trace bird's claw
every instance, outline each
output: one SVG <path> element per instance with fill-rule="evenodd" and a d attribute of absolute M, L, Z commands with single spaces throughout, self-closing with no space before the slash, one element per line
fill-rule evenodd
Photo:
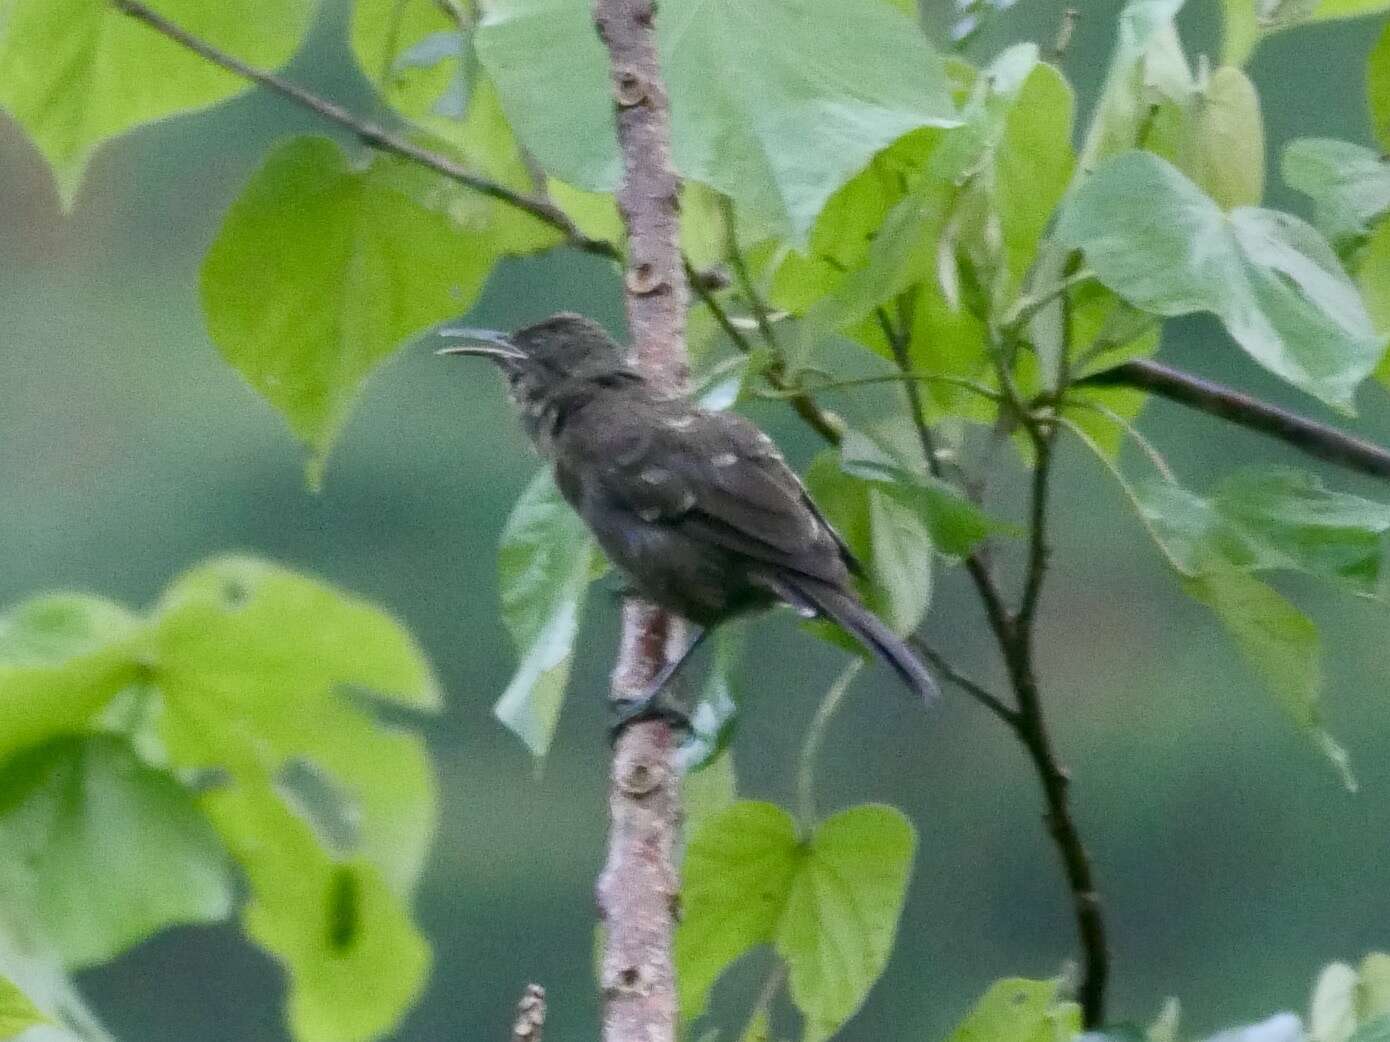
<path fill-rule="evenodd" d="M 609 732 L 610 742 L 615 744 L 624 732 L 633 724 L 646 721 L 663 720 L 675 730 L 689 732 L 692 726 L 689 714 L 677 701 L 661 689 L 631 698 L 615 699 L 611 704 Z"/>

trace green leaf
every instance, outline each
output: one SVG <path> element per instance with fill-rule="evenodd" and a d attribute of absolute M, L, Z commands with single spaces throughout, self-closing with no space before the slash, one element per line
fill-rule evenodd
<path fill-rule="evenodd" d="M 1336 962 L 1325 967 L 1320 974 L 1314 989 L 1311 1004 L 1308 1033 L 1310 1042 L 1347 1042 L 1355 1030 L 1357 1022 L 1356 999 L 1359 976 L 1356 970 L 1346 963 Z"/>
<path fill-rule="evenodd" d="M 829 197 L 880 151 L 919 126 L 952 126 L 956 120 L 941 64 L 913 23 L 887 6 L 850 0 L 770 0 L 753 9 L 741 0 L 673 0 L 661 6 L 662 64 L 671 85 L 674 159 L 682 174 L 720 189 L 747 210 L 803 241 Z"/>
<path fill-rule="evenodd" d="M 1386 534 L 1390 532 L 1390 506 L 1326 489 L 1318 478 L 1289 468 L 1275 467 L 1238 472 L 1226 480 L 1209 500 L 1167 483 L 1153 483 L 1139 489 L 1142 513 L 1169 552 L 1188 574 L 1200 573 L 1215 559 L 1243 570 L 1295 570 L 1336 582 L 1361 595 L 1385 597 L 1390 570 L 1385 568 Z"/>
<path fill-rule="evenodd" d="M 829 1038 L 859 1007 L 887 963 L 905 897 L 916 840 L 912 825 L 893 807 L 865 805 L 839 812 L 819 825 L 800 854 L 790 893 L 774 930 L 775 947 L 788 965 L 791 999 L 807 1020 L 802 1038 L 812 1042 Z"/>
<path fill-rule="evenodd" d="M 277 149 L 233 204 L 204 262 L 200 289 L 210 332 L 224 358 L 279 410 L 311 451 L 310 478 L 316 482 L 330 447 L 369 373 L 411 335 L 468 308 L 483 285 L 496 256 L 487 230 L 470 235 L 445 212 L 420 206 L 418 189 L 427 176 L 394 160 L 375 159 L 365 170 L 352 166 L 335 143 L 319 138 L 298 138 Z"/>
<path fill-rule="evenodd" d="M 475 51 L 472 25 L 463 28 L 438 0 L 358 0 L 354 3 L 349 43 L 359 68 L 375 85 L 387 103 L 436 140 L 430 142 L 432 148 L 455 152 L 465 165 L 502 186 L 527 194 L 536 191 L 531 171 L 500 106 L 495 86 L 482 70 Z M 559 243 L 559 233 L 532 217 L 507 206 L 500 206 L 465 188 L 453 192 L 449 210 L 462 226 L 475 234 L 485 230 L 498 253 L 526 253 Z M 444 186 L 435 179 L 422 201 L 429 207 Z"/>
<path fill-rule="evenodd" d="M 1358 1016 L 1364 1020 L 1390 1014 L 1390 953 L 1372 952 L 1365 957 L 1359 967 L 1360 983 L 1357 999 Z"/>
<path fill-rule="evenodd" d="M 1078 164 L 1084 172 L 1095 168 L 1101 161 L 1139 145 L 1143 129 L 1153 121 L 1155 108 L 1163 103 L 1185 103 L 1192 89 L 1192 80 L 1173 21 L 1183 4 L 1183 0 L 1130 0 L 1120 14 L 1117 40 L 1102 92 L 1085 139 Z"/>
<path fill-rule="evenodd" d="M 1313 22 L 1359 18 L 1382 12 L 1390 8 L 1390 0 L 1321 0 L 1315 6 L 1309 21 Z"/>
<path fill-rule="evenodd" d="M 1315 624 L 1275 590 L 1249 574 L 1224 563 L 1212 563 L 1199 575 L 1183 583 L 1190 596 L 1212 609 L 1252 670 L 1261 678 L 1286 712 L 1311 735 L 1316 743 L 1340 773 L 1348 789 L 1357 788 L 1346 753 L 1322 726 L 1319 705 L 1323 680 L 1320 639 Z"/>
<path fill-rule="evenodd" d="M 248 936 L 282 962 L 290 975 L 289 1020 L 295 1037 L 305 1042 L 363 1042 L 389 1033 L 425 987 L 430 959 L 427 943 L 412 923 L 403 895 L 390 885 L 380 866 L 363 857 L 340 857 L 326 851 L 311 827 L 270 785 L 251 783 L 208 793 L 202 807 L 246 873 L 252 897 L 243 914 Z"/>
<path fill-rule="evenodd" d="M 31 748 L 8 761 L 0 773 L 0 849 L 20 853 L 18 869 L 34 913 L 68 968 L 77 969 L 105 962 L 168 926 L 217 921 L 230 915 L 232 894 L 225 854 L 211 828 L 198 812 L 193 796 L 170 775 L 142 764 L 122 739 L 96 734 L 82 738 L 62 738 Z"/>
<path fill-rule="evenodd" d="M 251 882 L 253 900 L 245 914 L 247 933 L 287 964 L 291 977 L 291 1023 L 305 1042 L 367 1038 L 387 1032 L 422 988 L 427 954 L 408 914 L 406 899 L 420 872 L 437 819 L 434 783 L 423 741 L 410 732 L 377 724 L 361 701 L 345 697 L 350 688 L 410 709 L 438 707 L 439 690 L 418 647 L 393 619 L 333 588 L 258 561 L 233 557 L 199 567 L 172 584 L 159 609 L 156 683 L 164 704 L 157 723 L 174 766 L 225 773 L 229 783 L 203 797 L 202 805 Z"/>
<path fill-rule="evenodd" d="M 0 1040 L 8 1040 L 35 1026 L 53 1024 L 52 1019 L 45 1014 L 21 991 L 17 985 L 6 977 L 0 976 Z"/>
<path fill-rule="evenodd" d="M 503 617 L 521 657 L 515 675 L 494 708 L 497 718 L 524 742 L 535 757 L 544 757 L 554 733 L 566 689 L 582 603 L 591 575 L 597 548 L 582 521 L 561 497 L 546 469 L 535 476 L 516 504 L 502 534 L 498 562 Z"/>
<path fill-rule="evenodd" d="M 1390 149 L 1390 25 L 1387 25 L 1380 35 L 1368 58 L 1367 67 L 1367 102 L 1374 135 L 1383 148 Z"/>
<path fill-rule="evenodd" d="M 25 602 L 0 617 L 0 761 L 20 749 L 58 735 L 83 730 L 89 719 L 126 687 L 140 680 L 143 623 L 120 606 L 99 598 L 74 595 L 52 595 Z"/>
<path fill-rule="evenodd" d="M 392 107 L 411 119 L 429 115 L 463 69 L 472 51 L 471 42 L 442 4 L 426 0 L 354 0 L 348 42 L 359 69 Z M 403 60 L 427 41 L 432 41 L 430 53 L 434 60 Z"/>
<path fill-rule="evenodd" d="M 947 1042 L 1067 1042 L 1075 1032 L 1068 1034 L 1055 1030 L 1075 1017 L 1075 1004 L 1058 1002 L 1059 982 L 1013 978 L 996 981 L 949 1037 Z"/>
<path fill-rule="evenodd" d="M 737 801 L 737 778 L 732 748 L 726 748 L 698 769 L 683 772 L 681 780 L 681 803 L 686 834 L 692 836 L 700 830 L 707 819 L 726 810 Z"/>
<path fill-rule="evenodd" d="M 1355 244 L 1369 233 L 1372 225 L 1390 211 L 1390 167 L 1375 150 L 1348 142 L 1321 138 L 1305 138 L 1293 141 L 1284 150 L 1281 167 L 1282 175 L 1287 184 L 1310 197 L 1315 205 L 1314 224 L 1340 249 Z"/>
<path fill-rule="evenodd" d="M 939 62 L 913 23 L 887 5 L 849 0 L 774 0 L 752 11 L 736 0 L 669 0 L 657 13 L 663 64 L 672 104 L 674 159 L 682 174 L 727 193 L 744 210 L 803 241 L 828 198 L 879 151 L 918 126 L 950 126 L 955 120 Z M 478 32 L 478 51 L 501 91 L 504 107 L 525 143 L 552 175 L 584 189 L 612 190 L 619 176 L 606 56 L 594 33 L 587 0 L 502 0 L 488 9 Z"/>
<path fill-rule="evenodd" d="M 913 631 L 921 620 L 930 600 L 932 580 L 932 540 L 926 524 L 914 505 L 906 506 L 896 493 L 879 482 L 864 481 L 842 469 L 837 451 L 827 449 L 813 460 L 805 479 L 812 496 L 866 568 L 868 581 L 861 580 L 861 588 L 866 604 L 899 634 Z"/>
<path fill-rule="evenodd" d="M 1265 143 L 1259 97 L 1253 84 L 1238 67 L 1224 66 L 1214 72 L 1204 87 L 1194 93 L 1183 122 L 1183 131 L 1176 159 L 1178 166 L 1224 210 L 1258 205 L 1263 195 L 1264 181 Z"/>
<path fill-rule="evenodd" d="M 1227 215 L 1174 167 L 1150 153 L 1130 152 L 1109 161 L 1086 180 L 1058 222 L 1057 237 L 1082 251 L 1101 282 L 1141 309 L 1168 317 L 1209 310 L 1219 317 L 1238 344 L 1259 363 L 1288 382 L 1345 411 L 1350 411 L 1354 389 L 1379 361 L 1385 345 L 1332 250 L 1313 228 L 1285 213 L 1243 207 Z"/>
<path fill-rule="evenodd" d="M 479 57 L 498 87 L 502 108 L 527 148 L 550 174 L 580 189 L 607 193 L 618 187 L 622 165 L 617 150 L 607 53 L 594 30 L 591 9 L 582 0 L 497 0 L 487 6 L 474 38 Z"/>
<path fill-rule="evenodd" d="M 798 838 L 791 816 L 770 803 L 741 802 L 708 819 L 692 839 L 686 854 L 682 898 L 684 917 L 677 931 L 676 949 L 682 1016 L 690 1020 L 703 1012 L 711 987 L 725 968 L 746 951 L 760 944 L 773 944 L 788 966 L 791 997 L 806 1019 L 804 1037 L 818 1042 L 828 1037 L 857 1010 L 886 963 L 905 893 L 915 842 L 912 826 L 894 809 L 870 804 L 841 812 L 822 823 L 806 841 Z"/>
<path fill-rule="evenodd" d="M 0 105 L 19 121 L 52 168 L 64 208 L 71 206 L 89 159 L 99 145 L 135 127 L 174 114 L 203 108 L 250 88 L 246 80 L 224 70 L 119 11 L 109 0 L 7 0 L 0 15 Z M 194 36 L 257 67 L 276 67 L 289 59 L 308 30 L 315 8 L 314 0 L 226 0 L 217 4 L 196 0 L 160 0 L 151 6 Z"/>
<path fill-rule="evenodd" d="M 924 519 L 935 547 L 943 553 L 958 557 L 968 556 L 982 539 L 994 534 L 1021 535 L 1022 531 L 1018 526 L 991 518 L 967 499 L 959 489 L 942 480 L 910 470 L 896 461 L 875 442 L 861 432 L 852 430 L 846 433 L 840 447 L 841 466 L 844 471 L 867 482 L 884 486 L 894 498 Z"/>

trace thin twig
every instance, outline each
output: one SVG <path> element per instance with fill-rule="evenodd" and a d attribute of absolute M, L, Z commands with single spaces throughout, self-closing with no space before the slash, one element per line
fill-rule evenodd
<path fill-rule="evenodd" d="M 1030 756 L 1043 789 L 1048 829 L 1061 856 L 1072 899 L 1085 966 L 1079 993 L 1085 1026 L 1096 1027 L 1103 1021 L 1105 988 L 1110 966 L 1102 911 L 1094 881 L 1094 873 L 1068 802 L 1068 772 L 1062 767 L 1051 744 L 1043 713 L 1033 654 L 1034 623 L 1044 581 L 1048 553 L 1046 533 L 1047 497 L 1057 423 L 1033 416 L 1018 399 L 1012 383 L 1001 369 L 1001 388 L 1034 441 L 1036 457 L 1030 496 L 1030 536 L 1024 588 L 1017 613 L 1010 612 L 986 561 L 977 550 L 965 561 L 1004 659 L 1017 702 L 1016 711 L 992 695 L 981 701 L 1013 729 Z M 915 381 L 905 383 L 912 416 L 929 470 L 938 475 L 940 467 Z M 911 367 L 908 323 L 895 326 L 880 308 L 879 318 L 901 371 Z M 976 697 L 987 691 L 965 688 Z M 1060 393 L 1065 393 L 1065 372 Z"/>
<path fill-rule="evenodd" d="M 721 212 L 725 227 L 726 257 L 733 271 L 739 288 L 748 302 L 763 340 L 774 353 L 779 353 L 777 341 L 767 308 L 752 279 L 737 238 L 734 206 L 727 196 L 720 196 Z"/>
<path fill-rule="evenodd" d="M 196 37 L 137 0 L 111 0 L 114 7 L 210 62 L 279 94 L 325 119 L 350 131 L 368 147 L 402 157 L 430 169 L 459 184 L 535 217 L 560 233 L 570 245 L 584 252 L 615 260 L 621 260 L 620 252 L 612 243 L 587 237 L 561 209 L 549 201 L 517 191 L 477 174 L 450 158 L 425 148 L 372 122 L 363 119 L 340 106 L 276 75 L 256 68 Z"/>
<path fill-rule="evenodd" d="M 955 667 L 943 656 L 921 638 L 915 635 L 908 638 L 908 644 L 924 658 L 946 679 L 989 710 L 1001 720 L 1012 728 L 1017 728 L 1017 712 L 1001 698 Z"/>
<path fill-rule="evenodd" d="M 1033 421 L 1027 427 L 1036 452 L 1031 482 L 1028 550 L 1023 593 L 1015 618 L 1019 639 L 1030 641 L 1049 557 L 1046 528 L 1049 483 L 1057 426 L 1050 422 L 1040 431 L 1038 421 Z"/>
<path fill-rule="evenodd" d="M 1069 398 L 1065 404 L 1071 409 L 1079 409 L 1095 413 L 1109 421 L 1136 444 L 1165 482 L 1176 483 L 1177 479 L 1174 471 L 1161 452 L 1135 425 L 1110 407 L 1100 402 L 1074 398 Z"/>
<path fill-rule="evenodd" d="M 1150 360 L 1132 360 L 1110 369 L 1087 376 L 1077 381 L 1080 386 L 1125 386 L 1149 392 L 1207 414 L 1278 440 L 1304 453 L 1356 472 L 1382 478 L 1390 478 L 1390 452 L 1379 446 L 1230 388 Z"/>
<path fill-rule="evenodd" d="M 601 972 L 603 996 L 602 1042 L 675 1042 L 678 1018 L 673 945 L 680 886 L 675 864 L 680 822 L 678 743 L 666 720 L 638 722 L 624 730 L 615 744 L 609 800 L 611 822 L 607 860 L 597 887 L 599 909 L 606 926 Z M 679 244 L 678 177 L 671 161 L 670 110 L 659 62 L 651 0 L 594 0 L 595 27 L 609 54 L 618 141 L 625 173 L 616 198 L 627 229 L 630 254 L 624 276 L 626 311 L 640 369 L 652 384 L 671 393 L 682 393 L 689 375 L 684 335 L 688 285 Z M 624 606 L 622 636 L 611 692 L 615 700 L 629 699 L 647 690 L 683 641 L 683 627 L 674 617 L 641 600 L 629 599 Z"/>
<path fill-rule="evenodd" d="M 756 1035 L 753 1030 L 759 1018 L 768 1015 L 778 992 L 786 981 L 788 971 L 786 962 L 779 956 L 775 956 L 776 961 L 766 978 L 743 1029 L 738 1036 L 741 1042 L 768 1042 L 768 1034 Z"/>
<path fill-rule="evenodd" d="M 896 372 L 889 374 L 841 380 L 830 380 L 787 391 L 777 390 L 762 393 L 762 397 L 781 400 L 793 397 L 797 394 L 814 394 L 827 391 L 902 382 L 939 383 L 967 390 L 994 403 L 1002 400 L 1001 394 L 975 381 L 953 375 L 924 372 Z"/>
<path fill-rule="evenodd" d="M 547 1012 L 544 988 L 537 984 L 533 983 L 527 986 L 518 1004 L 511 1035 L 512 1042 L 542 1042 L 543 1031 Z"/>
<path fill-rule="evenodd" d="M 814 771 L 816 758 L 831 720 L 838 709 L 863 663 L 861 659 L 855 659 L 841 673 L 826 692 L 809 726 L 799 755 L 797 780 L 798 804 L 802 828 L 808 835 L 815 826 L 817 819 L 814 797 Z"/>
<path fill-rule="evenodd" d="M 793 386 L 787 378 L 784 364 L 775 356 L 762 373 L 777 396 L 788 400 L 799 417 L 829 444 L 837 445 L 842 441 L 845 424 L 835 413 L 822 409 L 806 391 Z M 685 268 L 692 288 L 697 298 L 711 313 L 720 327 L 739 351 L 747 356 L 755 349 L 743 331 L 731 320 L 705 279 L 693 277 L 694 270 L 686 261 Z"/>

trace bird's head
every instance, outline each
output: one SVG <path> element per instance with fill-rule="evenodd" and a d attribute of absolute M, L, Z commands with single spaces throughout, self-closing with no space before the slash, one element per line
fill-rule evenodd
<path fill-rule="evenodd" d="M 449 330 L 444 334 L 461 337 L 464 343 L 444 348 L 438 354 L 486 357 L 497 364 L 507 376 L 515 391 L 524 389 L 545 394 L 564 384 L 635 375 L 624 350 L 599 324 L 583 316 L 571 313 L 560 313 L 510 333 L 480 329 Z"/>
<path fill-rule="evenodd" d="M 544 457 L 549 455 L 566 417 L 605 390 L 642 383 L 641 375 L 630 364 L 624 349 L 596 322 L 574 313 L 560 313 L 511 333 L 474 329 L 447 331 L 445 335 L 459 336 L 465 342 L 442 349 L 439 354 L 485 357 L 497 364 L 508 381 L 510 394 L 521 415 L 523 426 Z"/>

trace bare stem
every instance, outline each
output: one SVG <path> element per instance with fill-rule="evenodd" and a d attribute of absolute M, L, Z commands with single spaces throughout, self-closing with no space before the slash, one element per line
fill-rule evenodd
<path fill-rule="evenodd" d="M 609 801 L 611 821 L 608 857 L 598 885 L 598 903 L 606 928 L 601 974 L 604 1042 L 674 1042 L 678 1030 L 673 946 L 680 887 L 675 862 L 680 816 L 677 742 L 668 723 L 660 720 L 637 723 L 622 732 L 615 745 Z M 627 317 L 639 365 L 650 382 L 674 393 L 682 392 L 688 375 L 684 327 L 688 290 L 685 265 L 679 247 L 678 178 L 671 161 L 669 104 L 659 65 L 652 0 L 594 0 L 595 26 L 609 53 L 618 138 L 625 174 L 616 198 L 628 232 L 629 256 L 624 278 Z M 625 604 L 622 637 L 612 690 L 614 699 L 630 698 L 646 690 L 681 643 L 683 626 L 673 617 L 648 604 L 632 599 Z"/>
<path fill-rule="evenodd" d="M 823 698 L 805 736 L 799 759 L 798 780 L 799 811 L 803 830 L 809 835 L 817 820 L 814 797 L 814 772 L 816 759 L 831 720 L 838 709 L 863 663 L 861 659 L 855 659 L 832 684 Z"/>
<path fill-rule="evenodd" d="M 137 0 L 111 0 L 114 7 L 210 62 L 274 92 L 351 132 L 368 147 L 404 158 L 430 169 L 459 184 L 533 216 L 558 231 L 570 245 L 585 252 L 613 259 L 620 259 L 619 251 L 610 243 L 585 236 L 563 211 L 548 200 L 516 191 L 473 172 L 451 158 L 423 147 L 408 139 L 354 114 L 340 106 L 272 73 L 256 68 L 196 37 Z"/>
<path fill-rule="evenodd" d="M 1139 389 L 1278 440 L 1304 453 L 1350 470 L 1380 478 L 1390 478 L 1390 452 L 1379 446 L 1230 388 L 1150 360 L 1133 360 L 1110 369 L 1078 379 L 1077 384 L 1095 386 L 1118 385 Z"/>
<path fill-rule="evenodd" d="M 979 686 L 944 669 L 939 657 L 929 655 L 940 670 L 1009 725 L 1029 754 L 1043 790 L 1048 831 L 1063 861 L 1084 959 L 1083 977 L 1079 992 L 1086 1027 L 1096 1027 L 1103 1021 L 1105 988 L 1110 966 L 1102 911 L 1094 881 L 1094 874 L 1068 801 L 1068 771 L 1059 763 L 1047 730 L 1033 656 L 1034 625 L 1047 569 L 1047 503 L 1057 423 L 1030 415 L 1013 396 L 1009 380 L 1000 383 L 1032 439 L 1036 456 L 1030 491 L 1028 551 L 1023 590 L 1017 612 L 1010 611 L 984 558 L 978 551 L 965 561 L 1006 665 L 1018 709 L 1013 709 Z M 909 380 L 903 383 L 927 467 L 936 476 L 940 471 L 931 430 L 925 416 L 917 383 Z M 878 317 L 901 371 L 910 372 L 909 326 L 905 321 L 895 325 L 881 309 Z"/>
<path fill-rule="evenodd" d="M 908 637 L 908 643 L 946 679 L 989 710 L 1002 721 L 1012 728 L 1017 727 L 1017 713 L 1004 700 L 958 669 L 942 655 L 918 636 Z"/>

